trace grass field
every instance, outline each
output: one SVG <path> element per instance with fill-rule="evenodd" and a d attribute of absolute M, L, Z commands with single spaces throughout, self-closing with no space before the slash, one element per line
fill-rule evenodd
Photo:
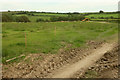
<path fill-rule="evenodd" d="M 33 13 L 34 15 L 45 16 L 69 16 L 67 14 L 63 14 L 51 13 L 52 14 L 48 13 Z"/>
<path fill-rule="evenodd" d="M 105 38 L 106 37 L 116 34 L 118 31 L 118 24 L 116 23 L 106 23 L 88 22 L 83 22 L 77 21 L 79 22 L 43 22 L 37 23 L 33 22 L 29 23 L 18 23 L 14 22 L 2 23 L 3 43 L 2 47 L 3 53 L 3 61 L 4 61 L 11 58 L 18 56 L 22 54 L 37 53 L 46 53 L 44 54 L 51 53 L 55 54 L 60 50 L 58 49 L 62 48 L 68 44 L 69 44 L 73 45 L 70 47 L 73 48 L 84 46 L 87 41 L 90 40 L 101 40 Z M 28 47 L 25 47 L 25 34 L 26 32 L 27 46 Z M 55 28 L 56 26 L 56 30 Z"/>
<path fill-rule="evenodd" d="M 113 13 L 115 14 L 91 14 L 87 16 L 84 16 L 88 18 L 95 17 L 93 18 L 105 17 L 106 18 L 107 17 L 111 17 L 111 16 L 115 18 L 118 18 L 118 13 Z"/>
<path fill-rule="evenodd" d="M 36 20 L 41 18 L 42 19 L 46 20 L 50 20 L 51 17 L 65 17 L 69 15 L 67 14 L 53 13 L 36 13 L 38 12 L 34 13 L 22 14 L 14 14 L 14 16 L 27 16 L 31 22 L 36 22 Z M 115 19 L 116 18 L 118 18 L 118 13 L 101 13 L 103 14 L 97 13 L 98 14 L 93 13 L 95 14 L 90 14 L 85 16 L 85 17 L 91 19 L 89 20 L 100 21 L 104 21 L 109 20 L 104 18 L 108 18 L 111 19 L 112 16 L 114 19 L 111 20 L 109 21 L 115 21 L 119 19 Z M 85 13 L 81 13 L 79 14 L 75 14 L 78 15 L 85 15 Z M 35 16 L 30 15 L 28 14 L 32 14 Z M 102 17 L 105 19 L 100 19 Z M 86 14 L 87 14 L 87 13 L 86 12 Z M 74 14 L 73 13 L 73 15 L 74 15 Z M 94 17 L 94 18 L 93 19 L 93 17 Z"/>

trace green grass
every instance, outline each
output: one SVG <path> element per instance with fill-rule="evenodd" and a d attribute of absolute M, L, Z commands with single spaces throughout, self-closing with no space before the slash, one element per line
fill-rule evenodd
<path fill-rule="evenodd" d="M 79 22 L 53 22 L 45 23 L 47 22 L 35 23 L 34 22 L 28 23 L 18 23 L 14 22 L 6 23 L 2 23 L 3 37 L 2 41 L 3 61 L 4 61 L 11 58 L 18 56 L 22 54 L 37 53 L 45 53 L 45 54 L 49 53 L 56 54 L 60 48 L 61 48 L 67 45 L 68 44 L 72 44 L 71 48 L 81 47 L 89 40 L 95 40 L 106 37 L 110 36 L 117 33 L 118 31 L 118 24 L 116 23 L 108 23 L 110 24 L 105 23 L 87 22 L 81 22 L 77 21 Z M 25 47 L 25 33 L 26 31 L 27 41 L 27 47 Z M 56 27 L 56 37 L 55 34 L 55 25 Z M 62 42 L 66 43 L 67 44 L 62 44 Z"/>
<path fill-rule="evenodd" d="M 36 20 L 41 18 L 42 19 L 46 20 L 50 20 L 50 17 L 46 16 L 28 16 L 28 18 L 29 18 L 31 22 L 36 22 Z"/>
<path fill-rule="evenodd" d="M 87 78 L 97 78 L 98 74 L 97 72 L 92 70 L 88 70 L 85 74 L 84 76 Z"/>
<path fill-rule="evenodd" d="M 98 21 L 107 22 L 111 22 L 118 23 L 119 20 L 120 22 L 120 19 L 89 19 L 92 21 Z"/>
<path fill-rule="evenodd" d="M 105 17 L 109 17 L 113 16 L 114 18 L 118 18 L 118 13 L 113 13 L 115 14 L 93 14 L 86 16 L 85 17 L 89 18 L 94 17 L 95 18 L 104 17 L 107 18 Z"/>
<path fill-rule="evenodd" d="M 89 18 L 90 18 L 91 21 L 101 21 L 114 22 L 118 22 L 118 20 L 120 20 L 120 19 L 115 19 L 111 19 L 111 17 L 116 18 L 118 18 L 118 13 L 110 13 L 112 14 L 108 13 L 110 14 L 103 13 L 101 14 L 90 14 L 84 17 Z M 99 17 L 103 17 L 104 19 L 99 19 L 101 18 Z M 104 18 L 108 18 L 110 19 L 106 19 Z M 92 18 L 93 17 L 95 18 Z"/>

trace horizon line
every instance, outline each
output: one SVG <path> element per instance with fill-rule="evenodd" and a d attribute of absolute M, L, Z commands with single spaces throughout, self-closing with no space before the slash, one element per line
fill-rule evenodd
<path fill-rule="evenodd" d="M 73 12 L 80 13 L 96 13 L 100 11 L 101 10 L 97 11 L 87 11 L 83 12 L 77 11 L 45 11 L 33 10 L 0 10 L 0 12 L 6 12 L 11 11 L 12 12 L 17 11 L 15 12 L 19 11 L 23 11 L 34 12 L 40 12 L 53 13 L 75 13 Z M 118 12 L 119 10 L 118 11 L 114 10 L 116 11 L 106 11 L 102 10 L 102 11 L 107 12 Z"/>

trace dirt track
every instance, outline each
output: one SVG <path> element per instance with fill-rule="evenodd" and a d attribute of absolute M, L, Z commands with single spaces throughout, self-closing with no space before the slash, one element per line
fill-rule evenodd
<path fill-rule="evenodd" d="M 118 58 L 119 48 L 120 46 L 117 46 L 115 47 L 110 51 L 104 54 L 103 57 L 102 56 L 100 60 L 99 60 L 93 65 L 88 69 L 82 77 L 83 78 L 118 78 L 119 74 L 118 76 L 118 69 L 119 65 L 118 62 Z"/>
<path fill-rule="evenodd" d="M 111 51 L 115 46 L 114 44 L 110 44 L 106 43 L 107 44 L 101 45 L 103 46 L 97 49 L 92 51 L 90 55 L 87 56 L 81 60 L 71 65 L 67 65 L 65 68 L 64 66 L 62 70 L 62 68 L 56 71 L 54 72 L 56 72 L 53 76 L 52 74 L 52 78 L 71 78 L 73 74 L 74 75 L 77 71 L 81 71 L 81 74 L 92 65 L 102 57 L 107 51 Z"/>
<path fill-rule="evenodd" d="M 96 61 L 97 61 L 105 54 L 113 49 L 116 45 L 116 43 L 111 43 L 113 44 L 108 43 L 104 43 L 106 44 L 99 42 L 101 43 L 96 43 L 92 41 L 93 42 L 89 42 L 90 46 L 91 44 L 94 45 L 85 50 L 81 49 L 74 49 L 66 52 L 64 51 L 59 54 L 50 54 L 46 55 L 40 54 L 36 54 L 27 56 L 23 62 L 11 64 L 6 65 L 2 66 L 9 69 L 3 69 L 3 77 L 6 78 L 74 78 L 77 74 L 75 73 L 79 72 L 79 77 L 82 77 L 88 68 L 89 68 L 94 65 Z M 27 62 L 29 58 L 30 59 L 28 63 L 24 62 L 27 60 Z M 42 58 L 42 59 L 39 58 L 43 57 Z"/>

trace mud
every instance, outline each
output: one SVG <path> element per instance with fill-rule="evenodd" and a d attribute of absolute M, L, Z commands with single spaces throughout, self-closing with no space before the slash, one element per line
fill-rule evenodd
<path fill-rule="evenodd" d="M 118 76 L 118 70 L 119 66 L 118 61 L 118 55 L 119 49 L 118 49 L 120 46 L 116 46 L 112 51 L 108 52 L 105 54 L 104 55 L 104 56 L 91 67 L 89 67 L 88 71 L 86 71 L 84 75 L 81 77 L 79 78 L 118 78 L 119 74 Z M 75 76 L 78 77 L 79 77 L 79 75 Z"/>

